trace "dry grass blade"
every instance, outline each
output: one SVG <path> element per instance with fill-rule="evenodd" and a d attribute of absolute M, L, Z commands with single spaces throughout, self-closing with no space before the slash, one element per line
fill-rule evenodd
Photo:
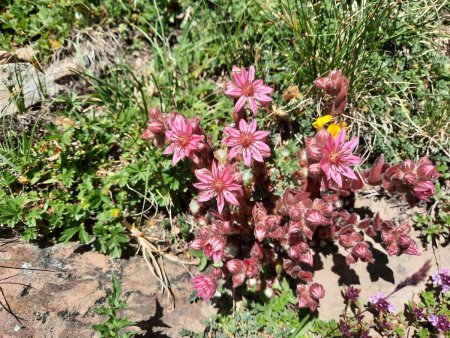
<path fill-rule="evenodd" d="M 175 299 L 168 280 L 167 275 L 164 268 L 163 261 L 162 257 L 159 257 L 159 262 L 153 253 L 156 248 L 144 237 L 142 233 L 136 237 L 139 245 L 139 249 L 142 253 L 144 259 L 148 267 L 151 272 L 157 279 L 160 282 L 162 290 L 161 291 L 162 293 L 167 292 L 169 298 L 172 304 L 172 307 L 175 308 Z"/>

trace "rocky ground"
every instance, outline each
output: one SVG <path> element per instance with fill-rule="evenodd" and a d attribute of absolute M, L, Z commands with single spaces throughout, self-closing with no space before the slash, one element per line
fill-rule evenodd
<path fill-rule="evenodd" d="M 85 251 L 85 247 L 72 243 L 67 245 L 61 244 L 42 249 L 18 240 L 11 243 L 3 242 L 0 253 L 2 289 L 11 310 L 17 318 L 0 308 L 0 317 L 1 337 L 40 337 L 44 338 L 71 337 L 76 333 L 77 337 L 95 337 L 91 325 L 102 322 L 105 318 L 95 313 L 94 308 L 99 305 L 104 305 L 107 297 L 111 292 L 111 270 L 119 277 L 122 283 L 122 298 L 128 303 L 128 310 L 122 313 L 137 323 L 132 329 L 141 333 L 136 337 L 177 337 L 181 327 L 199 332 L 204 328 L 203 321 L 208 319 L 215 311 L 213 307 L 203 302 L 189 304 L 188 299 L 192 291 L 189 272 L 181 265 L 165 262 L 165 267 L 176 299 L 175 310 L 166 295 L 160 294 L 157 283 L 150 273 L 142 257 L 138 256 L 120 260 L 113 260 L 107 256 L 91 251 Z M 10 269 L 3 266 L 19 268 L 27 269 Z M 5 300 L 0 294 L 0 299 L 5 305 Z M 30 269 L 43 269 L 43 271 Z"/>
<path fill-rule="evenodd" d="M 0 307 L 0 321 L 3 337 L 72 337 L 75 331 L 78 337 L 94 337 L 94 332 L 89 327 L 105 319 L 94 311 L 95 307 L 104 303 L 111 290 L 111 270 L 119 277 L 122 283 L 122 297 L 127 303 L 129 308 L 123 314 L 136 322 L 135 330 L 139 332 L 138 337 L 177 337 L 182 328 L 202 332 L 205 326 L 203 322 L 217 312 L 216 305 L 200 302 L 189 304 L 188 299 L 193 290 L 190 282 L 191 274 L 181 265 L 166 261 L 165 266 L 177 302 L 174 310 L 167 297 L 159 292 L 157 281 L 150 273 L 142 257 L 136 256 L 120 260 L 114 260 L 78 244 L 61 244 L 43 248 L 17 240 L 4 240 L 0 250 L 1 275 L 3 295 L 0 299 L 15 314 L 16 318 Z M 423 249 L 420 257 L 405 255 L 393 258 L 386 256 L 378 243 L 373 243 L 377 263 L 373 265 L 359 263 L 347 268 L 344 257 L 337 254 L 319 254 L 315 257 L 317 269 L 315 280 L 325 286 L 326 296 L 319 309 L 319 316 L 323 319 L 337 318 L 344 307 L 340 292 L 341 286 L 352 284 L 362 289 L 361 295 L 364 300 L 380 290 L 388 294 L 396 285 L 421 268 L 427 260 L 431 260 L 432 268 L 430 272 L 435 271 L 437 260 L 445 266 L 450 253 L 449 248 Z M 405 207 L 372 198 L 367 198 L 355 206 L 361 214 L 380 211 L 382 218 L 402 220 L 409 217 L 420 209 L 407 212 Z M 393 295 L 390 300 L 399 309 L 423 288 L 424 282 L 416 286 L 408 286 Z"/>

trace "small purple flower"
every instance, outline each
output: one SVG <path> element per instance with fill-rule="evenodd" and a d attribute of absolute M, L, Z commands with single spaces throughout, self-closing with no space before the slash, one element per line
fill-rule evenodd
<path fill-rule="evenodd" d="M 348 324 L 341 320 L 339 325 L 339 329 L 341 332 L 343 336 L 347 337 L 351 337 L 352 333 L 351 332 L 351 328 Z"/>
<path fill-rule="evenodd" d="M 414 307 L 412 311 L 413 313 L 413 314 L 417 320 L 419 320 L 423 319 L 425 315 L 424 314 L 422 310 L 416 307 L 415 308 Z"/>
<path fill-rule="evenodd" d="M 450 289 L 450 279 L 449 270 L 445 268 L 443 268 L 439 273 L 439 271 L 435 273 L 432 277 L 433 283 L 433 285 L 437 287 L 437 286 L 441 287 L 442 292 L 445 293 L 449 291 Z"/>
<path fill-rule="evenodd" d="M 450 330 L 450 323 L 448 319 L 445 315 L 429 315 L 427 319 L 438 331 L 442 332 L 446 332 Z"/>
<path fill-rule="evenodd" d="M 357 289 L 353 287 L 349 287 L 347 291 L 345 296 L 350 300 L 355 301 L 356 301 L 359 297 L 360 290 Z"/>
<path fill-rule="evenodd" d="M 387 313 L 394 313 L 395 311 L 395 307 L 394 305 L 390 303 L 385 299 L 386 297 L 383 292 L 379 292 L 369 298 L 370 303 L 372 303 L 379 311 Z"/>

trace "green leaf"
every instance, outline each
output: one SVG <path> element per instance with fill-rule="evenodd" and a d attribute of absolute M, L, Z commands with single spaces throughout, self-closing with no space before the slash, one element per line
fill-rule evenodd
<path fill-rule="evenodd" d="M 192 256 L 200 258 L 200 263 L 198 268 L 201 273 L 206 267 L 208 262 L 206 255 L 203 250 L 200 250 L 190 249 L 190 252 Z"/>
<path fill-rule="evenodd" d="M 68 242 L 74 235 L 80 231 L 81 227 L 75 227 L 67 229 L 62 233 L 62 234 L 60 238 L 59 239 L 60 242 Z"/>
<path fill-rule="evenodd" d="M 88 243 L 90 238 L 88 233 L 84 227 L 85 226 L 80 226 L 79 231 L 79 238 L 81 243 L 86 244 Z"/>

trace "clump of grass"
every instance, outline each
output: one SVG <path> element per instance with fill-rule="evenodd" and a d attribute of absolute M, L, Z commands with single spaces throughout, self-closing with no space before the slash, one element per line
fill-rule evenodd
<path fill-rule="evenodd" d="M 71 95 L 63 96 L 57 99 L 60 109 L 56 111 L 53 120 L 47 125 L 45 135 L 39 139 L 25 133 L 20 137 L 12 130 L 5 130 L 7 136 L 0 149 L 0 166 L 2 173 L 0 188 L 2 199 L 0 203 L 0 222 L 3 226 L 17 229 L 25 239 L 47 241 L 55 238 L 63 242 L 76 239 L 85 244 L 91 243 L 101 252 L 120 257 L 124 247 L 130 240 L 123 222 L 126 218 L 137 224 L 144 221 L 147 216 L 143 211 L 151 207 L 149 194 L 154 195 L 157 206 L 180 209 L 189 193 L 186 186 L 190 176 L 185 168 L 182 176 L 170 166 L 170 161 L 163 158 L 161 151 L 148 146 L 140 137 L 147 115 L 147 97 L 144 90 L 145 86 L 141 79 L 133 74 L 126 65 L 109 70 L 102 79 L 86 74 L 86 79 L 93 88 L 93 94 L 84 97 Z"/>

